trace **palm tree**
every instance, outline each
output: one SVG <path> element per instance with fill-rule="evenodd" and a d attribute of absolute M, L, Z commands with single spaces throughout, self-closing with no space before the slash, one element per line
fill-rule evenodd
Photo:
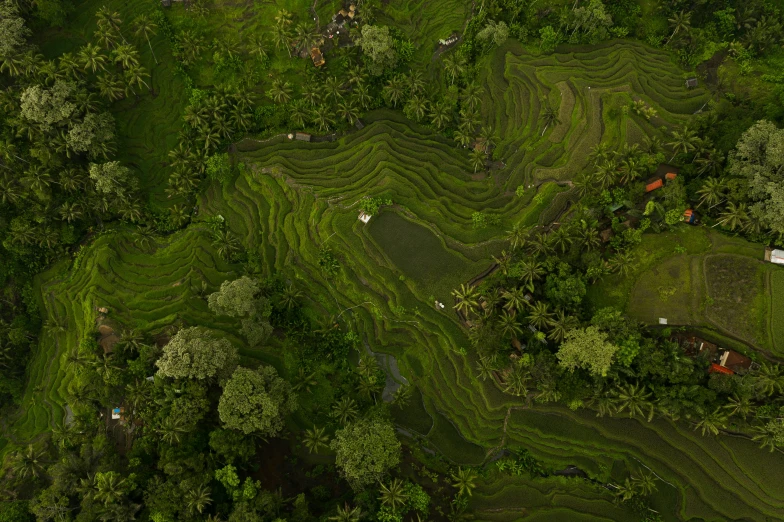
<path fill-rule="evenodd" d="M 493 372 L 497 370 L 497 360 L 495 356 L 482 356 L 477 362 L 477 370 L 478 374 L 477 376 L 480 380 L 484 381 L 493 377 Z"/>
<path fill-rule="evenodd" d="M 739 227 L 742 227 L 748 220 L 748 215 L 746 211 L 746 204 L 742 203 L 736 204 L 732 202 L 729 202 L 724 210 L 720 215 L 717 224 L 727 227 L 732 231 Z"/>
<path fill-rule="evenodd" d="M 405 493 L 403 480 L 395 478 L 388 485 L 384 484 L 380 484 L 380 494 L 379 499 L 383 505 L 389 508 L 394 512 L 400 508 L 404 507 L 408 499 L 408 495 Z"/>
<path fill-rule="evenodd" d="M 635 260 L 635 256 L 633 252 L 629 250 L 624 251 L 616 254 L 608 261 L 607 265 L 610 270 L 616 272 L 623 277 L 627 276 L 633 267 Z"/>
<path fill-rule="evenodd" d="M 777 393 L 781 393 L 784 388 L 784 379 L 780 365 L 763 362 L 758 372 L 754 377 L 753 382 L 754 386 L 758 393 L 769 396 Z"/>
<path fill-rule="evenodd" d="M 406 104 L 405 110 L 408 115 L 413 115 L 415 120 L 418 122 L 423 119 L 427 111 L 427 101 L 421 96 L 416 94 L 411 96 L 411 97 Z"/>
<path fill-rule="evenodd" d="M 538 257 L 542 255 L 546 255 L 553 252 L 552 242 L 549 235 L 543 232 L 538 232 L 531 238 L 529 238 L 528 245 L 528 250 L 531 255 L 535 257 Z"/>
<path fill-rule="evenodd" d="M 632 485 L 641 495 L 648 496 L 656 491 L 656 479 L 654 474 L 640 470 L 639 476 L 632 476 Z"/>
<path fill-rule="evenodd" d="M 605 161 L 611 158 L 612 150 L 608 142 L 601 142 L 591 148 L 588 158 L 590 163 L 595 164 L 601 161 Z"/>
<path fill-rule="evenodd" d="M 501 314 L 498 320 L 501 333 L 506 337 L 517 338 L 522 332 L 522 328 L 517 320 L 515 312 L 509 312 L 508 310 L 504 310 Z"/>
<path fill-rule="evenodd" d="M 285 104 L 290 100 L 292 91 L 290 83 L 287 81 L 278 80 L 273 81 L 271 89 L 268 91 L 268 95 L 278 104 Z"/>
<path fill-rule="evenodd" d="M 672 132 L 672 140 L 667 144 L 674 151 L 672 156 L 669 161 L 673 161 L 676 156 L 680 153 L 685 154 L 695 149 L 698 142 L 699 138 L 693 130 L 688 127 L 684 127 L 682 131 L 678 131 L 676 130 Z"/>
<path fill-rule="evenodd" d="M 564 311 L 559 309 L 554 318 L 550 320 L 549 325 L 551 329 L 547 337 L 557 343 L 562 343 L 567 332 L 579 326 L 579 322 L 575 317 L 566 315 Z"/>
<path fill-rule="evenodd" d="M 155 430 L 160 436 L 163 441 L 170 445 L 176 445 L 180 443 L 182 438 L 182 435 L 190 431 L 185 422 L 181 417 L 166 416 L 166 418 L 161 422 L 160 427 Z"/>
<path fill-rule="evenodd" d="M 410 95 L 414 96 L 422 92 L 424 88 L 424 81 L 422 77 L 422 73 L 417 70 L 412 70 L 405 78 L 409 91 Z"/>
<path fill-rule="evenodd" d="M 205 508 L 212 503 L 210 488 L 206 485 L 201 485 L 188 489 L 185 493 L 183 499 L 186 510 L 189 516 L 195 516 L 197 513 L 202 514 Z"/>
<path fill-rule="evenodd" d="M 97 30 L 94 33 L 95 38 L 102 44 L 104 48 L 108 49 L 112 48 L 117 41 L 119 34 L 115 31 L 113 27 L 103 24 L 105 25 L 99 25 Z"/>
<path fill-rule="evenodd" d="M 553 246 L 559 247 L 564 254 L 571 245 L 573 240 L 567 227 L 563 225 L 556 230 L 551 235 L 551 239 Z"/>
<path fill-rule="evenodd" d="M 14 475 L 22 480 L 32 479 L 40 477 L 44 475 L 44 467 L 47 461 L 45 460 L 46 454 L 44 448 L 37 448 L 32 444 L 28 444 L 26 448 L 16 450 L 12 455 L 11 464 Z"/>
<path fill-rule="evenodd" d="M 528 375 L 524 367 L 516 363 L 508 373 L 504 377 L 505 383 L 504 392 L 520 397 L 527 396 L 528 392 Z"/>
<path fill-rule="evenodd" d="M 773 452 L 780 443 L 782 428 L 782 419 L 775 419 L 755 428 L 756 434 L 752 438 L 753 441 L 760 442 L 760 448 L 770 447 L 770 451 Z"/>
<path fill-rule="evenodd" d="M 471 113 L 481 104 L 481 99 L 482 89 L 475 83 L 471 83 L 466 86 L 463 92 L 463 100 L 462 98 L 463 107 L 467 108 Z"/>
<path fill-rule="evenodd" d="M 450 79 L 450 84 L 454 84 L 455 80 L 465 71 L 465 61 L 461 55 L 453 54 L 452 55 L 444 59 L 444 69 L 447 75 Z"/>
<path fill-rule="evenodd" d="M 321 97 L 320 93 L 319 88 L 316 84 L 312 82 L 307 82 L 303 88 L 302 93 L 303 98 L 312 106 L 317 105 Z"/>
<path fill-rule="evenodd" d="M 541 113 L 540 112 L 540 117 L 545 125 L 541 135 L 542 137 L 550 125 L 557 125 L 561 123 L 558 117 L 558 111 L 551 106 L 547 100 L 542 100 L 543 109 Z"/>
<path fill-rule="evenodd" d="M 251 48 L 250 53 L 258 56 L 259 61 L 263 62 L 268 56 L 267 49 L 267 42 L 263 36 L 256 36 L 251 39 Z"/>
<path fill-rule="evenodd" d="M 124 71 L 124 78 L 128 87 L 135 96 L 137 95 L 136 91 L 132 88 L 135 84 L 139 89 L 143 85 L 149 89 L 150 89 L 149 85 L 144 80 L 145 77 L 149 77 L 144 68 L 140 66 L 132 66 Z"/>
<path fill-rule="evenodd" d="M 431 122 L 435 125 L 437 129 L 441 130 L 447 126 L 451 120 L 449 107 L 442 101 L 441 102 L 435 103 L 431 105 L 430 116 Z"/>
<path fill-rule="evenodd" d="M 124 69 L 139 65 L 138 53 L 132 45 L 128 44 L 118 45 L 111 53 L 111 56 L 114 62 L 121 64 Z"/>
<path fill-rule="evenodd" d="M 239 241 L 233 233 L 227 230 L 219 230 L 214 234 L 213 245 L 216 249 L 218 254 L 224 259 L 229 260 L 233 258 L 241 249 L 241 245 Z"/>
<path fill-rule="evenodd" d="M 369 88 L 363 83 L 355 85 L 352 91 L 353 98 L 356 102 L 363 110 L 367 110 L 369 108 L 373 98 L 370 94 Z"/>
<path fill-rule="evenodd" d="M 104 65 L 107 59 L 102 53 L 100 48 L 88 42 L 84 47 L 79 50 L 78 57 L 85 71 L 90 70 L 95 74 L 99 69 L 104 70 Z"/>
<path fill-rule="evenodd" d="M 502 296 L 505 301 L 504 308 L 507 310 L 521 311 L 527 303 L 525 296 L 525 290 L 520 287 L 515 287 L 510 290 L 502 292 Z"/>
<path fill-rule="evenodd" d="M 696 191 L 700 198 L 697 208 L 699 208 L 703 203 L 707 203 L 710 207 L 712 207 L 720 203 L 725 197 L 727 188 L 726 181 L 724 178 L 709 177 L 703 181 L 701 188 Z"/>
<path fill-rule="evenodd" d="M 336 77 L 332 76 L 327 78 L 324 84 L 324 89 L 326 92 L 326 98 L 332 98 L 336 102 L 342 98 L 342 90 L 343 82 Z"/>
<path fill-rule="evenodd" d="M 288 311 L 294 308 L 298 305 L 299 301 L 303 296 L 303 293 L 297 289 L 291 284 L 288 284 L 281 294 L 280 302 Z"/>
<path fill-rule="evenodd" d="M 712 412 L 704 412 L 697 423 L 695 425 L 694 430 L 701 429 L 701 434 L 704 436 L 706 432 L 714 435 L 718 435 L 719 431 L 726 426 L 728 415 L 721 408 L 717 408 Z"/>
<path fill-rule="evenodd" d="M 724 155 L 714 148 L 712 148 L 704 152 L 703 156 L 696 159 L 696 162 L 699 166 L 698 170 L 699 176 L 706 173 L 709 173 L 713 175 L 719 175 L 721 172 L 724 159 Z"/>
<path fill-rule="evenodd" d="M 723 407 L 728 411 L 730 415 L 737 415 L 743 418 L 744 422 L 753 409 L 750 397 L 745 394 L 739 395 L 734 393 L 732 397 L 728 398 L 728 403 Z"/>
<path fill-rule="evenodd" d="M 402 99 L 404 92 L 403 79 L 398 75 L 389 80 L 382 91 L 383 96 L 396 107 L 398 102 Z"/>
<path fill-rule="evenodd" d="M 329 438 L 325 433 L 325 429 L 314 426 L 312 429 L 305 430 L 305 435 L 303 438 L 303 442 L 306 448 L 308 448 L 309 453 L 318 452 L 321 447 L 328 448 Z"/>
<path fill-rule="evenodd" d="M 318 40 L 320 36 L 319 34 L 314 32 L 304 23 L 300 23 L 295 27 L 294 38 L 297 42 L 300 49 L 309 51 Z"/>
<path fill-rule="evenodd" d="M 626 184 L 639 178 L 642 174 L 642 167 L 637 160 L 633 159 L 629 159 L 622 162 L 620 168 L 621 176 L 620 181 L 622 184 Z"/>
<path fill-rule="evenodd" d="M 345 396 L 332 406 L 331 416 L 339 421 L 343 425 L 345 425 L 355 418 L 358 412 L 355 400 Z"/>
<path fill-rule="evenodd" d="M 457 302 L 453 308 L 463 313 L 466 317 L 478 307 L 478 293 L 475 287 L 465 284 L 461 284 L 460 288 L 452 291 L 451 293 L 455 298 Z"/>
<path fill-rule="evenodd" d="M 679 12 L 672 16 L 674 17 L 668 19 L 669 24 L 673 28 L 673 32 L 668 39 L 665 45 L 668 45 L 674 36 L 680 31 L 687 32 L 690 28 L 690 24 L 691 12 L 686 12 L 682 10 Z"/>
<path fill-rule="evenodd" d="M 349 124 L 353 124 L 358 118 L 359 114 L 356 106 L 352 100 L 343 100 L 338 103 L 337 110 L 338 115 L 345 119 Z"/>
<path fill-rule="evenodd" d="M 475 174 L 479 168 L 485 169 L 486 160 L 486 154 L 480 149 L 475 149 L 471 151 L 470 158 L 470 162 L 474 169 Z"/>
<path fill-rule="evenodd" d="M 614 400 L 615 399 L 602 390 L 602 391 L 596 393 L 591 399 L 590 404 L 596 408 L 597 412 L 596 416 L 598 417 L 611 416 L 617 412 L 617 409 Z"/>
<path fill-rule="evenodd" d="M 122 80 L 114 73 L 105 72 L 98 75 L 97 82 L 97 86 L 100 94 L 109 101 L 112 102 L 124 97 L 125 89 L 124 91 Z"/>
<path fill-rule="evenodd" d="M 550 322 L 553 316 L 549 309 L 549 303 L 538 301 L 533 304 L 527 318 L 532 325 L 540 329 L 545 328 Z"/>
<path fill-rule="evenodd" d="M 65 201 L 60 207 L 59 212 L 63 220 L 67 221 L 69 223 L 79 219 L 82 215 L 81 206 L 78 202 L 69 202 Z"/>
<path fill-rule="evenodd" d="M 476 486 L 475 481 L 478 477 L 474 471 L 470 468 L 465 468 L 461 467 L 455 472 L 451 473 L 452 484 L 458 491 L 458 496 L 471 496 Z"/>
<path fill-rule="evenodd" d="M 157 59 L 151 45 L 150 36 L 154 36 L 156 34 L 157 26 L 151 19 L 148 14 L 141 14 L 134 20 L 133 24 L 134 34 L 138 37 L 142 36 L 147 40 L 149 49 L 154 58 L 156 65 L 158 64 Z"/>
<path fill-rule="evenodd" d="M 276 48 L 284 47 L 287 51 L 290 58 L 291 56 L 291 35 L 289 31 L 289 27 L 291 23 L 290 14 L 287 15 L 290 17 L 281 16 L 287 14 L 286 10 L 281 10 L 276 18 L 276 24 L 273 29 Z"/>
<path fill-rule="evenodd" d="M 331 116 L 329 108 L 325 105 L 319 105 L 314 109 L 313 114 L 313 120 L 314 122 L 322 132 L 327 131 L 334 122 Z"/>
<path fill-rule="evenodd" d="M 344 506 L 338 506 L 336 515 L 329 517 L 329 520 L 340 522 L 359 522 L 361 514 L 361 511 L 359 507 L 352 507 L 347 503 L 345 503 Z"/>
<path fill-rule="evenodd" d="M 529 258 L 522 261 L 519 266 L 521 271 L 520 277 L 527 289 L 532 292 L 534 287 L 534 281 L 540 279 L 545 274 L 545 270 L 541 262 L 540 262 L 534 258 Z"/>
<path fill-rule="evenodd" d="M 311 394 L 311 387 L 315 387 L 318 383 L 316 372 L 306 372 L 305 368 L 300 367 L 297 374 L 292 382 L 293 386 L 292 387 L 294 391 L 298 392 L 303 390 Z"/>
<path fill-rule="evenodd" d="M 473 141 L 473 137 L 471 133 L 467 132 L 462 129 L 459 129 L 455 132 L 454 137 L 455 141 L 460 145 L 465 148 Z"/>
<path fill-rule="evenodd" d="M 605 160 L 596 165 L 596 170 L 593 177 L 599 185 L 601 190 L 605 190 L 614 184 L 618 173 L 618 167 L 614 160 Z"/>
<path fill-rule="evenodd" d="M 634 384 L 627 384 L 620 387 L 616 394 L 616 401 L 619 413 L 625 410 L 629 412 L 629 417 L 640 416 L 644 416 L 644 409 L 650 409 L 647 418 L 649 422 L 652 419 L 654 411 L 653 405 L 650 400 L 651 392 L 646 392 L 644 384 L 642 387 L 638 382 Z"/>
<path fill-rule="evenodd" d="M 94 500 L 106 506 L 114 506 L 120 504 L 125 497 L 128 486 L 128 480 L 116 472 L 100 473 L 95 475 L 95 489 L 92 495 Z"/>
<path fill-rule="evenodd" d="M 407 406 L 412 400 L 415 388 L 411 385 L 401 385 L 395 392 L 393 396 L 392 404 L 401 409 Z"/>

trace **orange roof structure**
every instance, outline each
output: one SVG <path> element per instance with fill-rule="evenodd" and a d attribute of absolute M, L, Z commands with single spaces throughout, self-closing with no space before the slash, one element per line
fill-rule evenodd
<path fill-rule="evenodd" d="M 672 180 L 677 178 L 677 174 L 672 172 L 670 172 L 666 174 L 665 177 L 667 180 Z"/>
<path fill-rule="evenodd" d="M 727 368 L 715 363 L 712 363 L 709 369 L 709 373 L 720 373 L 730 375 L 734 374 L 734 373 L 731 369 Z"/>
<path fill-rule="evenodd" d="M 645 187 L 646 192 L 650 192 L 657 189 L 662 187 L 664 182 L 660 179 L 646 185 L 646 189 Z"/>
<path fill-rule="evenodd" d="M 324 65 L 325 61 L 321 52 L 318 47 L 312 47 L 310 53 L 311 57 L 314 64 L 317 67 Z"/>

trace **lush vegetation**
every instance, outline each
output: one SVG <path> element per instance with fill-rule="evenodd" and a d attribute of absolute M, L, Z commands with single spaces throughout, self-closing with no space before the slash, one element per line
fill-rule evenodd
<path fill-rule="evenodd" d="M 0 276 L 0 439 L 2 520 L 344 520 L 751 520 L 780 519 L 784 438 L 784 269 L 762 262 L 764 248 L 784 247 L 784 94 L 781 3 L 777 1 L 502 0 L 233 2 L 196 0 L 167 7 L 156 1 L 6 0 L 0 3 Z M 689 352 L 679 341 L 693 333 L 751 358 L 749 372 L 717 373 L 709 354 Z"/>

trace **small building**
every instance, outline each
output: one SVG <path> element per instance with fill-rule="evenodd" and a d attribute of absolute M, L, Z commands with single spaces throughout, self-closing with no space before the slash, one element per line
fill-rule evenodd
<path fill-rule="evenodd" d="M 663 186 L 663 180 L 659 179 L 646 185 L 645 190 L 646 194 L 660 188 Z"/>
<path fill-rule="evenodd" d="M 313 139 L 311 135 L 307 133 L 297 132 L 295 136 L 295 139 L 301 141 L 309 142 Z"/>
<path fill-rule="evenodd" d="M 766 248 L 764 258 L 764 260 L 775 264 L 779 264 L 784 265 L 784 250 L 776 249 Z"/>
<path fill-rule="evenodd" d="M 368 214 L 363 211 L 361 211 L 359 215 L 359 220 L 366 224 L 368 223 L 372 216 L 373 215 Z"/>
<path fill-rule="evenodd" d="M 673 172 L 668 172 L 667 174 L 666 172 L 665 178 L 668 182 L 677 178 L 677 174 Z"/>
<path fill-rule="evenodd" d="M 603 243 L 606 243 L 610 241 L 614 234 L 613 230 L 610 228 L 609 228 L 602 230 L 599 234 L 600 238 Z"/>
<path fill-rule="evenodd" d="M 325 60 L 319 48 L 320 47 L 313 47 L 310 51 L 310 55 L 313 62 L 314 66 L 320 67 L 325 64 Z"/>
<path fill-rule="evenodd" d="M 659 320 L 659 324 L 662 325 L 666 325 L 668 324 L 668 320 L 669 319 L 660 317 Z"/>
<path fill-rule="evenodd" d="M 696 224 L 696 214 L 692 209 L 688 209 L 684 212 L 683 216 L 683 220 L 685 223 L 693 225 Z"/>
<path fill-rule="evenodd" d="M 362 130 L 364 127 L 364 123 L 359 119 L 357 119 L 355 123 L 355 127 L 359 130 Z"/>
<path fill-rule="evenodd" d="M 123 420 L 124 416 L 125 408 L 123 407 L 114 407 L 111 412 L 111 416 L 112 420 Z"/>
<path fill-rule="evenodd" d="M 730 370 L 735 373 L 743 374 L 748 371 L 752 364 L 751 359 L 733 350 L 727 350 L 721 355 L 720 362 L 721 366 Z"/>
<path fill-rule="evenodd" d="M 712 363 L 709 369 L 709 373 L 720 373 L 730 375 L 732 375 L 734 372 L 728 368 L 726 368 L 716 363 Z"/>
<path fill-rule="evenodd" d="M 698 80 L 695 76 L 695 78 L 690 78 L 686 80 L 686 87 L 689 89 L 696 88 L 698 85 Z"/>

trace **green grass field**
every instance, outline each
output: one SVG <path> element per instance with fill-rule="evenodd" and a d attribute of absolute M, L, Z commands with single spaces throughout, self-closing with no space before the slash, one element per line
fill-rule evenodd
<path fill-rule="evenodd" d="M 670 325 L 689 325 L 715 331 L 720 336 L 728 337 L 781 356 L 780 342 L 776 344 L 776 313 L 774 309 L 779 301 L 773 282 L 778 280 L 781 268 L 762 261 L 764 248 L 739 238 L 727 237 L 704 227 L 680 225 L 665 233 L 645 235 L 641 244 L 634 250 L 636 262 L 627 276 L 612 275 L 588 290 L 592 307 L 615 306 L 624 309 L 633 317 L 647 324 L 657 324 L 660 318 L 667 318 Z"/>

